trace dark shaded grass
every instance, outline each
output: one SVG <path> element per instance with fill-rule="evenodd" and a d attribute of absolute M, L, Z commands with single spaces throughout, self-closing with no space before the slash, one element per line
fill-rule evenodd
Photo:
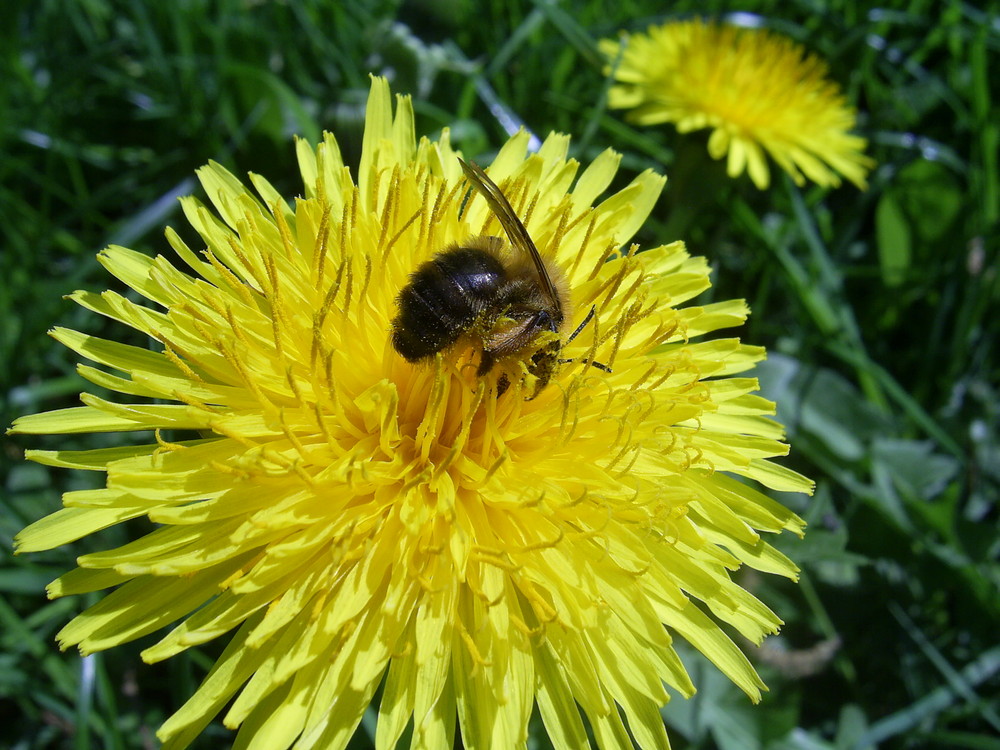
<path fill-rule="evenodd" d="M 109 242 L 169 255 L 161 230 L 169 222 L 188 238 L 174 198 L 196 190 L 192 170 L 212 158 L 235 170 L 263 172 L 288 196 L 300 190 L 290 135 L 335 131 L 350 164 L 358 159 L 368 71 L 390 75 L 395 90 L 414 94 L 419 133 L 433 134 L 446 125 L 467 155 L 485 155 L 506 139 L 496 115 L 522 122 L 540 136 L 552 129 L 573 133 L 576 156 L 585 162 L 610 145 L 624 154 L 621 184 L 650 165 L 672 176 L 663 200 L 637 240 L 647 247 L 680 237 L 714 263 L 716 285 L 705 300 L 744 297 L 755 311 L 742 337 L 773 352 L 760 375 L 793 439 L 791 465 L 819 481 L 815 498 L 783 497 L 811 522 L 805 541 L 782 540 L 782 547 L 804 568 L 800 587 L 747 575 L 744 581 L 788 623 L 781 636 L 753 655 L 772 689 L 761 707 L 752 707 L 720 675 L 690 656 L 700 694 L 691 701 L 673 701 L 664 713 L 676 748 L 1000 748 L 1000 585 L 997 489 L 1000 476 L 997 338 L 1000 111 L 995 73 L 1000 37 L 996 6 L 956 2 L 745 2 L 733 7 L 709 2 L 708 12 L 745 11 L 823 55 L 861 113 L 861 127 L 879 164 L 869 190 L 801 188 L 780 177 L 767 193 L 726 179 L 698 136 L 681 139 L 669 128 L 637 130 L 603 106 L 606 84 L 595 41 L 666 18 L 662 3 L 417 1 L 405 3 L 126 3 L 90 0 L 11 5 L 4 7 L 0 136 L 0 416 L 5 424 L 20 414 L 74 405 L 85 383 L 73 373 L 74 357 L 44 335 L 55 323 L 145 346 L 146 341 L 61 299 L 75 288 L 99 290 L 114 284 L 92 256 Z M 121 543 L 144 530 L 137 522 L 50 553 L 6 559 L 0 571 L 0 746 L 20 748 L 125 748 L 154 746 L 154 729 L 192 693 L 220 647 L 207 646 L 150 668 L 137 658 L 147 639 L 86 660 L 56 651 L 52 636 L 89 597 L 47 603 L 40 592 L 80 554 Z M 16 530 L 56 508 L 60 492 L 93 485 L 94 476 L 52 471 L 18 461 L 23 447 L 101 447 L 121 437 L 3 438 L 4 488 L 0 531 L 7 549 Z M 216 723 L 198 743 L 204 747 L 226 746 L 232 737 Z M 669 15 L 705 9 L 706 4 L 676 3 Z M 370 747 L 368 718 L 354 744 Z"/>

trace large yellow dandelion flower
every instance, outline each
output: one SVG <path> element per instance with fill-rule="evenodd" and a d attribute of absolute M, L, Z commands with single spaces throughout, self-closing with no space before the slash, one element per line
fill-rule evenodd
<path fill-rule="evenodd" d="M 866 175 L 875 162 L 863 154 L 867 141 L 849 132 L 855 127 L 855 111 L 847 104 L 837 84 L 827 78 L 827 65 L 790 39 L 766 30 L 743 29 L 696 19 L 650 27 L 646 34 L 625 35 L 621 41 L 603 40 L 600 48 L 609 60 L 619 60 L 615 75 L 617 82 L 609 91 L 609 107 L 630 110 L 629 119 L 643 126 L 672 122 L 680 133 L 712 128 L 707 149 L 716 160 L 728 154 L 727 173 L 736 178 L 746 169 L 757 188 L 766 189 L 770 180 L 765 151 L 801 186 L 804 176 L 823 186 L 839 186 L 841 175 L 862 189 L 866 187 Z"/>
<path fill-rule="evenodd" d="M 567 156 L 568 137 L 551 135 L 537 154 L 526 154 L 527 135 L 512 137 L 487 169 L 568 291 L 561 359 L 549 382 L 535 392 L 528 369 L 517 358 L 479 377 L 474 348 L 458 344 L 413 365 L 397 354 L 390 340 L 398 296 L 414 269 L 447 247 L 483 235 L 507 239 L 484 197 L 471 189 L 447 137 L 416 142 L 410 101 L 399 97 L 394 116 L 387 82 L 373 79 L 357 183 L 330 135 L 316 148 L 297 144 L 305 194 L 289 205 L 263 177 L 251 175 L 254 193 L 216 163 L 198 172 L 214 211 L 190 197 L 182 207 L 207 249 L 197 254 L 171 230 L 166 237 L 189 270 L 116 246 L 99 256 L 107 269 L 154 306 L 111 293 L 73 295 L 82 306 L 146 333 L 158 342 L 156 352 L 57 328 L 53 337 L 100 366 L 79 368 L 86 378 L 125 397 L 125 403 L 83 394 L 84 406 L 18 419 L 19 433 L 154 431 L 149 445 L 78 452 L 31 451 L 28 457 L 47 465 L 107 472 L 106 489 L 66 493 L 65 507 L 20 533 L 20 552 L 49 549 L 130 519 L 145 517 L 157 528 L 128 545 L 79 557 L 79 567 L 50 584 L 51 597 L 117 587 L 58 633 L 60 643 L 91 654 L 180 622 L 142 656 L 151 664 L 228 633 L 228 646 L 195 694 L 158 730 L 166 748 L 184 747 L 220 711 L 242 747 L 343 749 L 379 689 L 376 747 L 392 748 L 410 725 L 413 748 L 451 748 L 457 727 L 466 748 L 523 748 L 535 704 L 556 749 L 588 747 L 587 721 L 600 748 L 631 748 L 628 731 L 646 748 L 668 747 L 659 711 L 671 689 L 686 697 L 695 690 L 671 643 L 678 636 L 694 645 L 755 700 L 763 683 L 719 623 L 756 642 L 779 626 L 779 618 L 729 577 L 742 564 L 793 578 L 797 569 L 763 539 L 766 534 L 801 530 L 802 521 L 741 478 L 779 490 L 808 491 L 810 482 L 768 460 L 787 452 L 754 378 L 730 376 L 750 369 L 765 353 L 734 338 L 694 339 L 745 320 L 743 301 L 677 307 L 709 286 L 707 265 L 677 243 L 638 254 L 625 244 L 650 212 L 664 179 L 648 171 L 603 201 L 619 160 L 610 150 L 581 172 Z M 567 334 L 595 314 L 572 342 Z"/>

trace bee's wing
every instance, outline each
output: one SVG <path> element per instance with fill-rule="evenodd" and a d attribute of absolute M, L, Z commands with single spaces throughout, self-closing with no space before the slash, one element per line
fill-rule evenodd
<path fill-rule="evenodd" d="M 506 197 L 497 185 L 478 165 L 459 159 L 465 174 L 472 184 L 484 197 L 506 232 L 510 241 L 517 249 L 531 257 L 535 267 L 544 292 L 551 302 L 556 312 L 561 314 L 560 298 L 538 251 L 526 229 Z"/>

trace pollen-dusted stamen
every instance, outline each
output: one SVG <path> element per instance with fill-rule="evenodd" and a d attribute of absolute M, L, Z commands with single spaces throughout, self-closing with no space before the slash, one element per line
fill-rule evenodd
<path fill-rule="evenodd" d="M 412 720 L 414 744 L 451 744 L 456 720 L 468 750 L 523 746 L 535 704 L 557 750 L 588 746 L 588 728 L 604 743 L 630 734 L 653 747 L 667 745 L 659 711 L 667 684 L 686 696 L 694 690 L 671 642 L 686 638 L 755 700 L 762 683 L 712 615 L 752 642 L 778 627 L 778 618 L 732 580 L 732 569 L 746 563 L 794 578 L 796 567 L 764 542 L 764 532 L 801 531 L 801 520 L 735 476 L 784 491 L 810 489 L 807 480 L 770 462 L 787 451 L 752 378 L 733 378 L 763 357 L 763 350 L 729 339 L 698 339 L 747 317 L 742 301 L 679 306 L 709 287 L 709 267 L 676 243 L 639 253 L 628 242 L 651 210 L 664 179 L 647 171 L 604 201 L 620 159 L 608 151 L 578 175 L 566 137 L 553 135 L 531 156 L 526 132 L 513 137 L 484 171 L 462 162 L 447 138 L 414 142 L 412 108 L 404 97 L 393 110 L 387 82 L 373 78 L 360 170 L 351 172 L 330 135 L 317 147 L 296 143 L 305 196 L 288 205 L 262 177 L 250 177 L 259 198 L 216 163 L 198 171 L 213 211 L 190 198 L 184 212 L 204 243 L 203 259 L 170 231 L 167 240 L 191 271 L 121 248 L 108 248 L 101 262 L 152 306 L 118 295 L 77 293 L 75 301 L 160 341 L 159 352 L 56 329 L 52 336 L 98 366 L 80 368 L 90 381 L 121 394 L 123 403 L 84 394 L 81 407 L 17 419 L 15 434 L 154 431 L 152 444 L 82 452 L 34 451 L 27 457 L 52 466 L 107 471 L 107 488 L 66 494 L 66 508 L 28 527 L 17 538 L 18 551 L 46 550 L 124 521 L 159 525 L 120 548 L 90 553 L 48 588 L 52 597 L 118 587 L 59 632 L 60 643 L 88 653 L 138 638 L 174 621 L 178 627 L 142 653 L 151 662 L 219 637 L 231 638 L 218 667 L 157 734 L 165 744 L 180 748 L 227 703 L 226 725 L 240 730 L 237 744 L 344 745 L 382 684 L 375 744 L 391 748 Z M 421 265 L 486 233 L 475 247 L 532 243 L 517 283 L 531 280 L 527 316 L 511 302 L 420 362 L 399 356 L 392 339 L 401 293 Z M 492 325 L 528 333 L 490 351 L 493 367 L 480 371 Z"/>

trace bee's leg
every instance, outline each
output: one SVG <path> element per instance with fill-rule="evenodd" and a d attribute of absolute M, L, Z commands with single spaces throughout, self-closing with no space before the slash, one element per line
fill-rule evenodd
<path fill-rule="evenodd" d="M 497 380 L 496 387 L 496 395 L 498 398 L 504 394 L 510 385 L 510 381 L 506 373 L 502 373 Z"/>
<path fill-rule="evenodd" d="M 481 360 L 477 372 L 477 376 L 481 377 L 487 374 L 492 369 L 495 362 L 494 354 L 489 350 L 484 347 L 481 354 Z"/>
<path fill-rule="evenodd" d="M 533 400 L 540 392 L 550 381 L 555 373 L 556 367 L 559 361 L 558 356 L 561 346 L 560 341 L 553 341 L 540 349 L 531 357 L 527 367 L 528 372 L 536 378 L 534 392 L 525 400 Z"/>

